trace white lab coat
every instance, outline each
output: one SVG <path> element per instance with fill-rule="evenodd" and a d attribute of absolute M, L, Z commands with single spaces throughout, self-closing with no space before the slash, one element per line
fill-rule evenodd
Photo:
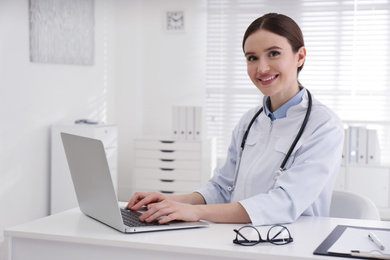
<path fill-rule="evenodd" d="M 287 162 L 283 174 L 275 181 L 275 175 L 298 132 L 305 116 L 308 104 L 308 95 L 306 90 L 301 103 L 288 109 L 286 117 L 272 122 L 269 117 L 262 112 L 253 124 L 248 135 L 234 191 L 230 192 L 227 188 L 233 186 L 235 172 L 239 158 L 240 148 L 243 135 L 251 119 L 259 108 L 252 109 L 243 116 L 234 130 L 225 163 L 216 168 L 213 176 L 206 186 L 197 191 L 203 196 L 207 204 L 238 202 L 245 208 L 254 226 L 258 225 L 294 222 L 300 215 L 317 216 L 328 216 L 333 186 L 340 167 L 344 136 L 343 123 L 330 109 L 322 104 L 313 97 L 312 111 L 306 127 L 293 152 Z"/>

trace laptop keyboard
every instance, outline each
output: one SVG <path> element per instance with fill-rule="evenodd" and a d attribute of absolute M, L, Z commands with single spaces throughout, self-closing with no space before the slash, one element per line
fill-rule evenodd
<path fill-rule="evenodd" d="M 162 225 L 157 222 L 158 221 L 148 222 L 143 222 L 139 220 L 139 218 L 142 214 L 136 211 L 121 208 L 121 212 L 124 224 L 127 226 L 132 227 L 151 226 Z"/>

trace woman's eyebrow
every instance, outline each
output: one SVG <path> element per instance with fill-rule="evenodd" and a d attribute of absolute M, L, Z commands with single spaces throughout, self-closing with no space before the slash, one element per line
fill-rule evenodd
<path fill-rule="evenodd" d="M 251 55 L 255 55 L 255 52 L 245 52 L 245 56 Z"/>
<path fill-rule="evenodd" d="M 282 50 L 284 49 L 278 46 L 273 46 L 271 47 L 270 47 L 264 50 L 264 52 L 267 52 L 273 50 Z M 245 52 L 245 56 L 252 55 L 256 55 L 256 52 L 248 51 L 249 52 Z"/>
<path fill-rule="evenodd" d="M 264 50 L 264 52 L 267 52 L 273 50 L 282 50 L 282 48 L 277 46 L 273 46 L 271 47 L 270 47 Z"/>

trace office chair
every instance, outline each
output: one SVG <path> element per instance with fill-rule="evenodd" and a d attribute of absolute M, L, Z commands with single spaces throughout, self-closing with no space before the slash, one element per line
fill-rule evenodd
<path fill-rule="evenodd" d="M 349 191 L 335 190 L 334 189 L 332 197 L 330 211 L 330 217 L 345 218 L 359 219 L 376 220 L 380 220 L 380 217 L 378 209 L 374 203 L 368 198 L 360 194 Z"/>

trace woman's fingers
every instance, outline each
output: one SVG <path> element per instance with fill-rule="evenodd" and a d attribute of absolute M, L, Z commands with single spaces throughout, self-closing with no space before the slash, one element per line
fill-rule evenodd
<path fill-rule="evenodd" d="M 130 209 L 134 207 L 134 205 L 135 205 L 141 201 L 146 195 L 145 193 L 140 192 L 136 192 L 133 196 L 129 202 L 126 207 Z"/>
<path fill-rule="evenodd" d="M 133 210 L 137 210 L 143 206 L 147 206 L 147 211 L 143 213 L 140 217 L 140 221 L 150 222 L 154 221 L 158 219 L 160 224 L 164 224 L 173 220 L 192 221 L 198 220 L 198 216 L 196 215 L 195 206 L 189 204 L 181 203 L 171 200 L 167 199 L 168 197 L 162 193 L 154 192 L 136 192 L 128 203 L 127 208 Z"/>
<path fill-rule="evenodd" d="M 163 202 L 150 204 L 147 206 L 148 210 L 140 217 L 141 222 L 142 221 L 150 222 L 161 218 L 158 223 L 163 224 L 174 220 L 191 221 L 195 221 L 199 220 L 195 212 L 195 206 L 187 204 L 180 203 L 173 201 L 167 200 L 161 201 Z"/>
<path fill-rule="evenodd" d="M 143 206 L 149 205 L 151 203 L 163 201 L 163 200 L 167 198 L 162 194 L 157 192 L 136 192 L 132 198 L 131 199 L 127 206 L 127 208 L 134 210 L 137 210 Z"/>

